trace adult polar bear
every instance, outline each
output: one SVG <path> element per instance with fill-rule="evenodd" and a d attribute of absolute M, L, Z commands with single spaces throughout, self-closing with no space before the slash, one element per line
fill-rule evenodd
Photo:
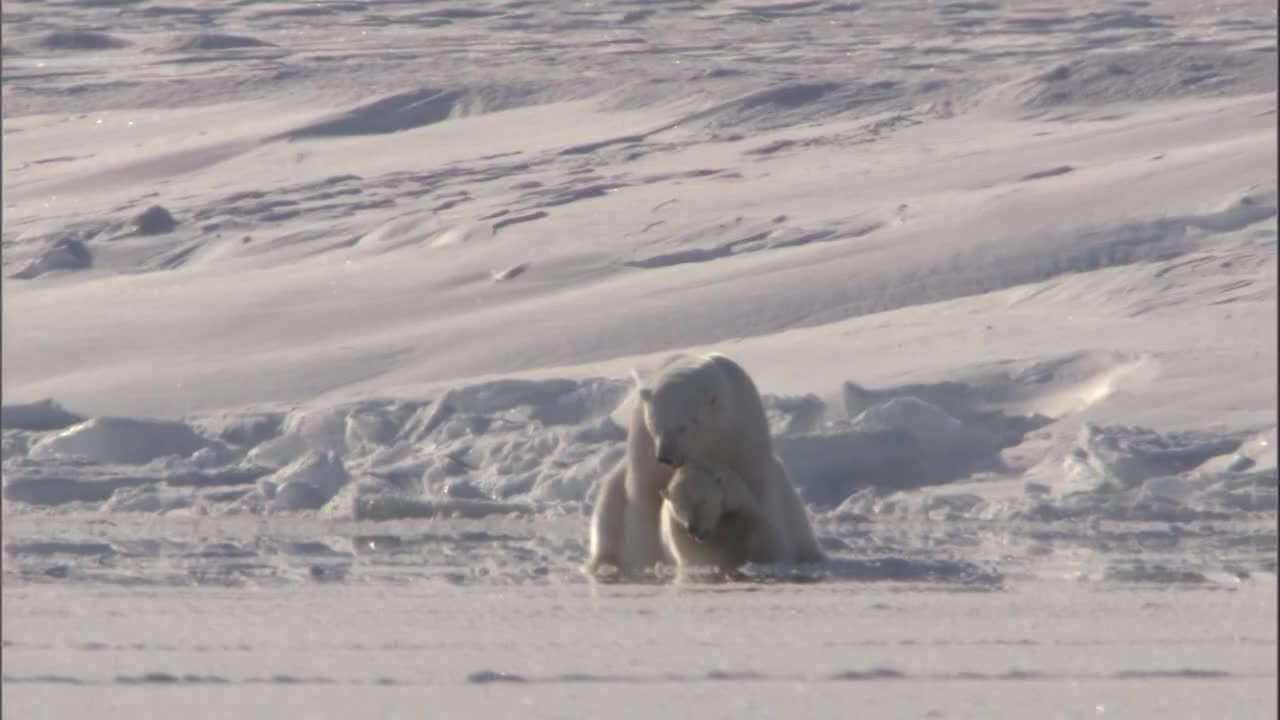
<path fill-rule="evenodd" d="M 666 359 L 647 383 L 636 373 L 637 391 L 630 424 L 625 456 L 601 482 L 592 517 L 587 570 L 600 577 L 642 575 L 666 560 L 660 537 L 661 489 L 667 486 L 675 469 L 689 460 L 727 467 L 741 478 L 761 508 L 770 513 L 784 545 L 778 556 L 793 562 L 814 562 L 824 559 L 802 503 L 774 452 L 760 394 L 751 378 L 737 363 L 722 354 L 714 353 L 702 356 L 678 354 Z"/>

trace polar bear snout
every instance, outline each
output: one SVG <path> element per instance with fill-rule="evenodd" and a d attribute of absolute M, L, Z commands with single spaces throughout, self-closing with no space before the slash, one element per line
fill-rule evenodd
<path fill-rule="evenodd" d="M 720 522 L 719 512 L 712 507 L 713 503 L 698 503 L 683 524 L 688 535 L 697 542 L 704 543 L 708 541 L 715 535 Z"/>
<path fill-rule="evenodd" d="M 705 542 L 710 535 L 708 530 L 690 522 L 685 529 L 692 539 L 699 542 Z"/>
<path fill-rule="evenodd" d="M 658 463 L 679 470 L 680 466 L 685 464 L 685 456 L 684 445 L 681 441 L 680 432 L 661 433 L 654 445 L 654 455 L 658 455 Z"/>
<path fill-rule="evenodd" d="M 656 444 L 656 459 L 659 464 L 675 469 L 677 469 L 684 464 L 684 459 L 679 451 L 678 444 L 675 440 L 666 436 L 659 438 Z"/>

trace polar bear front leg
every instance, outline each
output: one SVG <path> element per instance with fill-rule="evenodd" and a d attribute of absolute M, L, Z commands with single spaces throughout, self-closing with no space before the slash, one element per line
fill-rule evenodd
<path fill-rule="evenodd" d="M 623 557 L 624 569 L 627 573 L 640 574 L 655 570 L 656 566 L 664 562 L 665 557 L 660 528 L 661 502 L 656 493 L 645 493 L 636 495 L 628 494 L 626 517 L 624 523 Z"/>
<path fill-rule="evenodd" d="M 665 559 L 659 529 L 660 503 L 656 492 L 632 492 L 628 480 L 631 469 L 625 458 L 602 480 L 591 519 L 588 560 L 583 569 L 599 579 L 619 579 L 641 575 L 651 571 Z"/>
<path fill-rule="evenodd" d="M 595 576 L 605 571 L 610 566 L 617 570 L 622 570 L 627 508 L 626 478 L 627 464 L 624 458 L 601 480 L 592 515 L 589 539 L 589 554 L 586 570 Z"/>

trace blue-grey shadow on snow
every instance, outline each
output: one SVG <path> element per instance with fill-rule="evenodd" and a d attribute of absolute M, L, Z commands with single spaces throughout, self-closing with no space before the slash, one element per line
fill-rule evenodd
<path fill-rule="evenodd" d="M 799 565 L 746 566 L 735 580 L 751 583 L 847 583 L 896 582 L 934 585 L 941 589 L 994 590 L 1003 586 L 1003 577 L 998 571 L 969 562 L 945 559 L 934 560 L 889 556 L 876 558 L 829 558 L 819 563 Z"/>

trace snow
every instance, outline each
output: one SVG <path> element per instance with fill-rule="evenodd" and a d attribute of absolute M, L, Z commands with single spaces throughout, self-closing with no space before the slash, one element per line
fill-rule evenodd
<path fill-rule="evenodd" d="M 1256 0 L 1062 3 L 897 2 L 535 3 L 266 2 L 222 4 L 7 2 L 3 30 L 3 428 L 5 709 L 24 717 L 138 717 L 174 701 L 194 715 L 419 715 L 423 688 L 464 714 L 553 716 L 675 714 L 844 716 L 854 703 L 868 716 L 986 717 L 1021 714 L 1033 702 L 1049 717 L 1274 717 L 1277 469 L 1276 3 Z M 623 454 L 632 368 L 650 368 L 672 351 L 715 351 L 737 359 L 760 385 L 778 448 L 832 561 L 816 569 L 748 568 L 749 581 L 709 586 L 593 584 L 580 573 L 595 484 Z"/>

